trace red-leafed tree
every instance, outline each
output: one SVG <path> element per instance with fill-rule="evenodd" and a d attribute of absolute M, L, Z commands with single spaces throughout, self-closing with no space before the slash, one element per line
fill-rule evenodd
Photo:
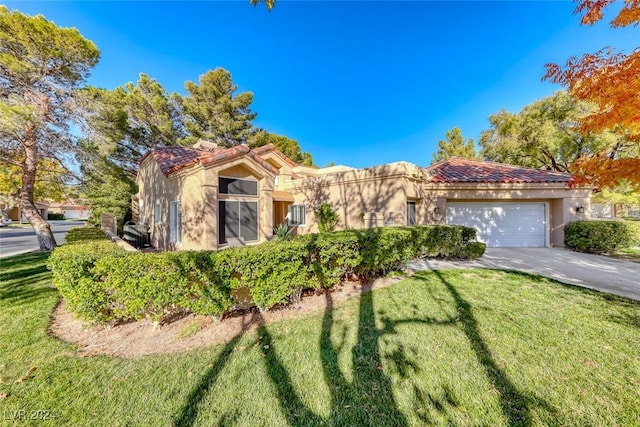
<path fill-rule="evenodd" d="M 626 144 L 615 143 L 587 156 L 581 158 L 572 165 L 572 171 L 577 174 L 576 184 L 590 183 L 600 187 L 614 187 L 622 182 L 627 181 L 636 187 L 640 187 L 640 47 L 629 53 L 618 52 L 611 48 L 605 48 L 597 52 L 570 58 L 565 65 L 546 64 L 547 72 L 543 78 L 567 87 L 569 93 L 576 99 L 590 102 L 598 106 L 594 112 L 581 119 L 580 125 L 583 132 L 599 132 L 610 130 L 620 135 Z M 582 25 L 592 25 L 604 17 L 603 11 L 616 0 L 578 0 L 576 12 L 582 15 Z M 623 7 L 610 23 L 613 28 L 640 25 L 640 0 L 625 0 Z"/>

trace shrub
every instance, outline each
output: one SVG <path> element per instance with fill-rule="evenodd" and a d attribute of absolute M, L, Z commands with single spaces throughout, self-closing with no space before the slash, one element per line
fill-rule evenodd
<path fill-rule="evenodd" d="M 70 243 L 81 242 L 93 240 L 108 240 L 108 238 L 104 232 L 100 229 L 96 227 L 90 226 L 86 226 L 82 227 L 77 227 L 69 230 L 65 238 L 65 242 Z"/>
<path fill-rule="evenodd" d="M 484 254 L 485 245 L 472 241 L 476 231 L 466 227 L 448 226 L 390 227 L 362 230 L 354 230 L 298 236 L 288 241 L 278 240 L 257 245 L 216 251 L 192 251 L 146 254 L 125 252 L 109 241 L 79 242 L 83 238 L 90 238 L 92 233 L 83 228 L 71 234 L 78 243 L 68 244 L 56 249 L 49 260 L 49 267 L 53 270 L 54 282 L 67 302 L 69 309 L 84 319 L 94 322 L 105 322 L 148 317 L 156 322 L 181 311 L 220 316 L 234 305 L 232 291 L 247 288 L 254 303 L 263 310 L 289 302 L 305 288 L 332 287 L 348 276 L 371 277 L 390 270 L 413 258 L 428 256 L 474 258 Z"/>
<path fill-rule="evenodd" d="M 357 268 L 362 262 L 362 255 L 360 242 L 357 235 L 353 232 L 349 231 L 342 231 L 344 232 L 316 234 L 311 235 L 306 244 L 306 251 L 308 254 L 308 264 L 314 277 L 317 281 L 319 286 L 329 288 L 339 283 L 346 276 L 355 272 Z"/>
<path fill-rule="evenodd" d="M 275 227 L 273 231 L 279 240 L 289 240 L 291 236 L 291 233 L 293 229 L 290 230 L 288 224 L 285 222 L 279 224 Z"/>
<path fill-rule="evenodd" d="M 609 220 L 582 220 L 568 223 L 565 227 L 565 245 L 568 247 L 577 251 L 591 253 L 612 253 L 624 248 L 632 246 L 634 238 L 632 230 L 623 221 Z"/>
<path fill-rule="evenodd" d="M 214 267 L 223 277 L 228 278 L 231 289 L 248 288 L 254 303 L 262 310 L 268 309 L 278 304 L 286 303 L 292 294 L 301 289 L 318 287 L 317 281 L 312 276 L 309 266 L 307 249 L 305 243 L 300 240 L 286 242 L 282 241 L 269 242 L 252 247 L 234 248 L 212 253 Z"/>
<path fill-rule="evenodd" d="M 50 220 L 63 220 L 65 219 L 64 214 L 60 213 L 48 213 L 47 215 L 47 219 Z"/>
<path fill-rule="evenodd" d="M 466 259 L 475 259 L 481 257 L 485 253 L 486 247 L 486 243 L 476 242 L 468 242 L 464 249 L 459 253 L 459 258 Z"/>
<path fill-rule="evenodd" d="M 93 272 L 94 264 L 107 255 L 125 252 L 111 241 L 89 241 L 81 243 L 67 244 L 57 247 L 52 253 L 47 262 L 47 266 L 53 273 L 52 281 L 65 299 L 68 309 L 84 319 L 94 322 L 103 322 L 109 320 L 109 295 Z"/>
<path fill-rule="evenodd" d="M 623 221 L 630 230 L 632 234 L 632 244 L 629 246 L 636 246 L 640 245 L 640 220 L 636 219 L 627 219 Z"/>
<path fill-rule="evenodd" d="M 339 217 L 338 215 L 332 208 L 328 203 L 323 203 L 318 210 L 315 211 L 314 214 L 318 222 L 318 226 L 320 233 L 331 232 L 335 229 L 336 224 L 338 223 Z"/>
<path fill-rule="evenodd" d="M 93 273 L 102 288 L 109 296 L 108 320 L 129 319 L 139 319 L 147 317 L 156 322 L 180 312 L 191 311 L 207 314 L 220 315 L 232 305 L 228 293 L 219 298 L 220 293 L 216 291 L 219 283 L 210 283 L 208 274 L 203 272 L 202 267 L 196 266 L 198 258 L 187 255 L 169 253 L 155 254 L 131 253 L 124 256 L 116 255 L 105 256 L 96 262 Z"/>

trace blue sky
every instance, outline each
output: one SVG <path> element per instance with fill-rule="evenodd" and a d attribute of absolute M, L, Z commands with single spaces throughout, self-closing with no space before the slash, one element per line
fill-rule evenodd
<path fill-rule="evenodd" d="M 453 126 L 459 126 L 465 136 L 476 139 L 488 127 L 487 116 L 504 108 L 512 112 L 561 88 L 541 80 L 546 62 L 563 62 L 569 57 L 611 46 L 630 51 L 637 39 L 633 29 L 611 30 L 607 21 L 592 27 L 582 27 L 573 11 L 575 4 L 569 1 L 549 2 L 457 2 L 365 2 L 281 1 L 270 14 L 263 5 L 253 8 L 246 1 L 156 2 L 7 2 L 8 7 L 29 14 L 42 14 L 60 26 L 75 27 L 102 50 L 101 58 L 88 83 L 110 89 L 136 79 L 141 71 L 155 78 L 168 90 L 183 93 L 185 80 L 195 81 L 206 71 L 220 66 L 230 71 L 240 91 L 254 92 L 253 110 L 259 114 L 254 124 L 299 141 L 304 151 L 310 151 L 319 166 L 332 162 L 360 167 L 401 160 L 428 166 L 439 139 Z"/>

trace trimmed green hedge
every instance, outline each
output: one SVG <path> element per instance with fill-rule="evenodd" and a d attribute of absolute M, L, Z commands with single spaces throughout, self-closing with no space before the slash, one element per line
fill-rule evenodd
<path fill-rule="evenodd" d="M 589 253 L 613 253 L 633 245 L 635 239 L 634 230 L 623 221 L 609 220 L 582 220 L 568 223 L 565 227 L 565 245 L 568 247 L 577 251 Z"/>
<path fill-rule="evenodd" d="M 305 288 L 331 288 L 349 275 L 364 279 L 389 271 L 412 259 L 426 256 L 437 257 L 477 258 L 484 253 L 485 245 L 474 241 L 475 229 L 458 226 L 424 226 L 420 227 L 397 227 L 346 231 L 299 236 L 289 241 L 274 241 L 254 246 L 213 251 L 190 251 L 146 254 L 125 252 L 112 243 L 95 241 L 65 245 L 55 250 L 49 259 L 49 268 L 53 270 L 54 283 L 65 298 L 69 309 L 85 320 L 100 323 L 148 317 L 157 322 L 180 311 L 220 316 L 234 306 L 232 291 L 242 289 L 248 290 L 254 303 L 262 310 L 290 302 L 292 297 Z"/>
<path fill-rule="evenodd" d="M 633 238 L 632 245 L 630 246 L 635 246 L 640 245 L 640 220 L 638 219 L 625 219 L 624 222 L 629 229 L 631 230 Z"/>
<path fill-rule="evenodd" d="M 64 214 L 60 213 L 48 213 L 47 218 L 49 220 L 64 220 L 65 218 Z"/>
<path fill-rule="evenodd" d="M 81 242 L 85 241 L 98 240 L 108 240 L 108 238 L 104 232 L 100 229 L 96 227 L 90 226 L 86 226 L 82 227 L 77 227 L 70 230 L 67 234 L 65 238 L 65 242 L 70 243 Z"/>
<path fill-rule="evenodd" d="M 110 320 L 108 292 L 94 272 L 95 265 L 99 260 L 106 259 L 111 255 L 115 255 L 125 251 L 108 240 L 100 241 L 94 241 L 66 244 L 56 248 L 47 261 L 47 266 L 53 273 L 53 282 L 65 299 L 68 309 L 80 317 L 90 321 L 99 322 Z"/>

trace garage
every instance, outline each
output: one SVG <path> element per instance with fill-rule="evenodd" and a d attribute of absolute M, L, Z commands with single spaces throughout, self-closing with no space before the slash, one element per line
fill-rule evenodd
<path fill-rule="evenodd" d="M 479 241 L 486 243 L 488 247 L 547 247 L 547 235 L 546 204 L 541 202 L 537 203 L 527 202 L 447 202 L 446 215 L 447 224 L 463 225 L 475 228 L 478 232 L 477 237 Z"/>

